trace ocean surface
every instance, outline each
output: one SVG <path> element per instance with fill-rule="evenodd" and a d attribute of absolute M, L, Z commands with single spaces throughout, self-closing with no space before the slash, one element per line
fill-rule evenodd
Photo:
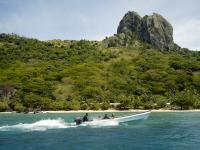
<path fill-rule="evenodd" d="M 80 113 L 60 114 L 0 114 L 0 150 L 196 150 L 200 149 L 200 112 L 152 112 L 147 120 L 140 120 L 119 124 L 111 122 L 108 125 L 102 124 L 95 126 L 76 126 L 69 123 L 72 123 L 75 117 L 85 115 Z M 94 117 L 103 116 L 105 113 L 89 113 L 89 116 Z M 127 112 L 128 113 L 115 113 L 115 115 L 122 115 L 131 114 Z"/>

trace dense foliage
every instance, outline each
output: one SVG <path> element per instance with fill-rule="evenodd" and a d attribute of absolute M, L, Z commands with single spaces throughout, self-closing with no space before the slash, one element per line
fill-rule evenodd
<path fill-rule="evenodd" d="M 162 52 L 152 49 L 144 43 L 140 43 L 138 47 L 131 48 L 117 47 L 113 47 L 105 48 L 101 42 L 83 40 L 79 41 L 60 41 L 62 40 L 42 41 L 21 37 L 16 35 L 0 34 L 0 111 L 13 110 L 19 111 L 40 110 L 67 110 L 90 109 L 98 110 L 99 109 L 107 109 L 113 107 L 120 109 L 129 109 L 136 108 L 150 109 L 155 108 L 155 109 L 168 107 L 173 108 L 187 109 L 192 108 L 200 108 L 200 53 L 183 49 L 179 51 L 169 52 Z M 118 105 L 114 104 L 121 103 Z"/>

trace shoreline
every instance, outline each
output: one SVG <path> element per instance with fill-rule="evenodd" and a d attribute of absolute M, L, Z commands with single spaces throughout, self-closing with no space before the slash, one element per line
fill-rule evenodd
<path fill-rule="evenodd" d="M 144 112 L 148 111 L 155 112 L 162 112 L 160 113 L 165 112 L 200 112 L 200 109 L 183 110 L 173 110 L 161 109 L 155 110 L 157 109 L 149 110 L 134 109 L 128 110 L 118 110 L 111 109 L 107 110 L 73 110 L 67 111 L 63 110 L 55 111 L 39 111 L 39 113 L 45 113 L 43 114 L 47 113 L 51 114 L 64 113 L 87 113 L 85 112 L 90 113 L 97 113 L 112 112 Z M 0 114 L 9 114 L 18 113 L 14 111 L 13 111 L 11 112 L 0 112 Z M 29 114 L 31 114 L 34 112 L 29 112 Z"/>

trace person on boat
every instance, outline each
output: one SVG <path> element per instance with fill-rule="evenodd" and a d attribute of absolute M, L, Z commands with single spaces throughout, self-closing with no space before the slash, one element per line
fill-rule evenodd
<path fill-rule="evenodd" d="M 82 121 L 84 122 L 89 121 L 88 117 L 88 113 L 86 113 L 83 118 Z"/>
<path fill-rule="evenodd" d="M 111 118 L 115 118 L 114 113 L 113 115 L 112 113 Z"/>
<path fill-rule="evenodd" d="M 77 119 L 76 117 L 74 121 L 76 122 L 76 125 L 80 125 L 82 122 L 81 118 L 80 117 L 77 117 Z"/>
<path fill-rule="evenodd" d="M 105 116 L 104 115 L 103 119 L 110 119 L 106 113 Z"/>

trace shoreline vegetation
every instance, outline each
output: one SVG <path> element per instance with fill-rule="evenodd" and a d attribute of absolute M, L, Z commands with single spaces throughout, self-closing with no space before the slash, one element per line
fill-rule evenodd
<path fill-rule="evenodd" d="M 43 110 L 51 110 L 55 111 L 64 110 L 105 110 L 109 109 L 124 110 L 139 109 L 150 110 L 159 109 L 182 109 L 180 110 L 200 109 L 200 53 L 186 49 L 181 49 L 178 51 L 162 51 L 154 48 L 139 40 L 134 39 L 134 35 L 130 41 L 137 41 L 136 45 L 132 47 L 128 47 L 112 45 L 105 47 L 103 41 L 90 41 L 86 40 L 74 41 L 61 40 L 41 41 L 23 37 L 13 34 L 0 34 L 0 112 L 10 111 L 25 112 L 39 112 Z M 121 43 L 121 40 L 117 41 L 113 40 L 113 44 Z M 129 39 L 124 37 L 126 42 Z"/>
<path fill-rule="evenodd" d="M 138 109 L 124 110 L 120 110 L 111 109 L 107 110 L 73 110 L 65 111 L 67 110 L 53 111 L 42 111 L 36 112 L 40 114 L 40 113 L 44 114 L 47 113 L 51 114 L 64 113 L 87 113 L 85 112 L 90 113 L 102 113 L 106 112 L 104 113 L 115 112 L 131 112 L 135 113 L 140 112 L 144 112 L 148 111 L 153 112 L 200 112 L 200 109 L 196 109 L 184 110 L 179 110 L 163 109 L 158 109 L 148 110 Z M 0 112 L 0 114 L 7 114 L 20 113 L 15 111 L 10 111 L 8 112 Z M 34 112 L 28 112 L 28 114 L 34 114 Z M 22 111 L 21 113 L 23 113 Z"/>

